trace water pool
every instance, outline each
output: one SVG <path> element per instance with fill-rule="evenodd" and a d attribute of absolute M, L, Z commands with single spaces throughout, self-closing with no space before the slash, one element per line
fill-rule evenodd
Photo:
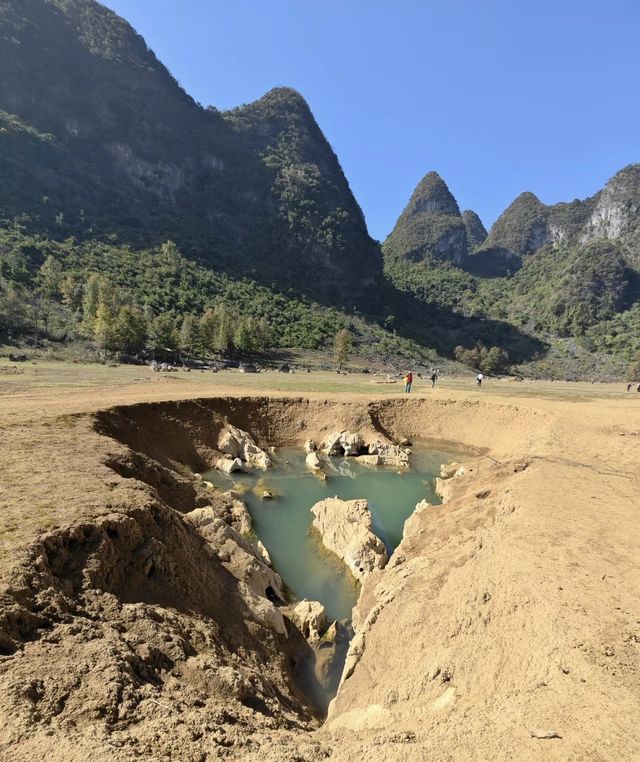
<path fill-rule="evenodd" d="M 238 489 L 251 514 L 255 533 L 270 553 L 274 568 L 280 575 L 294 599 L 318 600 L 326 607 L 328 619 L 351 619 L 351 611 L 357 600 L 360 588 L 344 563 L 323 547 L 319 536 L 311 527 L 312 516 L 310 509 L 317 501 L 334 496 L 344 499 L 366 498 L 372 513 L 374 530 L 391 554 L 402 538 L 404 523 L 419 501 L 424 499 L 432 503 L 440 502 L 434 491 L 435 477 L 439 475 L 441 464 L 452 460 L 454 456 L 449 453 L 419 448 L 413 450 L 410 469 L 401 472 L 388 468 L 371 468 L 356 463 L 350 458 L 330 458 L 333 470 L 325 482 L 310 473 L 305 466 L 305 453 L 300 449 L 282 448 L 275 453 L 273 466 L 268 472 L 223 474 L 215 470 L 203 475 L 221 489 Z M 272 500 L 262 499 L 259 494 L 266 487 L 274 496 Z"/>

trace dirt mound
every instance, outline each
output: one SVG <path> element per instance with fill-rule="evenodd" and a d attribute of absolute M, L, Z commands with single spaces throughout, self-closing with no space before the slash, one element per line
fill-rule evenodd
<path fill-rule="evenodd" d="M 78 524 L 65 531 L 48 534 L 32 550 L 33 555 L 18 586 L 4 596 L 1 628 L 4 659 L 0 667 L 0 704 L 11 720 L 3 735 L 4 748 L 17 745 L 12 759 L 28 758 L 47 736 L 63 733 L 79 734 L 98 727 L 107 747 L 123 748 L 149 759 L 182 754 L 186 745 L 206 736 L 201 748 L 212 750 L 247 744 L 245 726 L 310 729 L 313 716 L 296 686 L 293 666 L 306 655 L 307 645 L 292 626 L 284 638 L 253 620 L 238 590 L 237 580 L 228 573 L 196 532 L 174 510 L 152 502 L 89 524 Z M 174 730 L 166 735 L 167 721 Z M 22 747 L 32 750 L 20 757 Z"/>

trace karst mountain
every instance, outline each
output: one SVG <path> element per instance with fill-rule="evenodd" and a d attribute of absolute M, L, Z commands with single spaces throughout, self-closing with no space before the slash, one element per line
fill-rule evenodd
<path fill-rule="evenodd" d="M 547 205 L 530 192 L 521 193 L 487 232 L 475 211 L 462 211 L 443 179 L 435 171 L 425 174 L 382 247 L 369 236 L 363 215 L 334 152 L 301 94 L 286 87 L 275 88 L 255 102 L 224 112 L 195 102 L 126 21 L 94 0 L 6 0 L 0 4 L 0 330 L 4 337 L 26 334 L 43 321 L 63 340 L 76 335 L 85 281 L 98 272 L 120 288 L 124 301 L 154 314 L 168 312 L 179 322 L 185 314 L 200 313 L 218 299 L 235 305 L 239 312 L 267 318 L 277 345 L 313 348 L 328 347 L 337 329 L 353 323 L 362 345 L 395 347 L 400 336 L 413 341 L 402 352 L 428 347 L 450 357 L 457 346 L 498 345 L 515 361 L 543 360 L 548 351 L 561 347 L 582 374 L 599 363 L 620 369 L 640 347 L 640 165 L 628 165 L 591 198 Z M 52 258 L 66 280 L 65 292 L 49 303 L 26 309 L 43 294 L 43 264 Z"/>

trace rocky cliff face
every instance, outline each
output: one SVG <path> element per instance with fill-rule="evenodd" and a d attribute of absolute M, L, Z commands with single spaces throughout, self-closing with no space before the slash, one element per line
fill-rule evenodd
<path fill-rule="evenodd" d="M 604 189 L 593 198 L 591 214 L 580 232 L 580 241 L 600 239 L 620 240 L 625 246 L 629 261 L 636 266 L 640 265 L 640 164 L 634 164 L 626 167 L 615 175 L 607 184 Z"/>
<path fill-rule="evenodd" d="M 145 245 L 172 238 L 186 251 L 221 269 L 248 272 L 258 280 L 288 284 L 313 294 L 331 294 L 336 301 L 357 299 L 382 271 L 379 250 L 367 233 L 365 222 L 335 155 L 303 98 L 290 88 L 275 89 L 256 102 L 222 114 L 214 108 L 204 109 L 185 93 L 136 32 L 125 21 L 93 0 L 10 0 L 0 5 L 0 57 L 4 63 L 0 87 L 0 220 L 21 219 L 29 228 L 52 235 L 86 238 L 110 233 L 127 242 Z"/>
<path fill-rule="evenodd" d="M 626 166 L 610 180 L 603 190 L 586 199 L 546 206 L 533 194 L 528 192 L 521 194 L 498 219 L 491 229 L 483 248 L 499 248 L 521 256 L 531 255 L 546 245 L 561 246 L 574 245 L 603 239 L 619 241 L 625 251 L 628 262 L 637 265 L 640 261 L 640 226 L 637 221 L 640 208 L 640 164 Z"/>

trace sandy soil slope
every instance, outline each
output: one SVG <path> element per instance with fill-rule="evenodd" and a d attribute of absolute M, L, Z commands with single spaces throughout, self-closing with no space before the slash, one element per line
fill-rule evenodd
<path fill-rule="evenodd" d="M 291 666 L 302 646 L 292 628 L 288 639 L 250 623 L 237 605 L 234 580 L 204 552 L 179 515 L 192 500 L 187 476 L 171 467 L 194 466 L 207 458 L 207 429 L 193 404 L 151 407 L 163 399 L 226 396 L 238 391 L 218 382 L 209 386 L 129 384 L 97 388 L 14 388 L 0 395 L 0 760 L 256 759 L 483 760 L 491 759 L 634 760 L 640 750 L 640 398 L 576 388 L 577 393 L 551 396 L 529 384 L 503 394 L 446 388 L 420 391 L 409 400 L 390 394 L 308 393 L 291 401 L 275 391 L 268 400 L 203 402 L 252 432 L 263 443 L 296 443 L 342 426 L 435 442 L 462 443 L 467 446 L 466 473 L 448 483 L 446 503 L 417 512 L 388 567 L 367 580 L 356 614 L 357 630 L 346 679 L 321 728 L 291 678 Z M 141 466 L 153 461 L 155 476 Z"/>

